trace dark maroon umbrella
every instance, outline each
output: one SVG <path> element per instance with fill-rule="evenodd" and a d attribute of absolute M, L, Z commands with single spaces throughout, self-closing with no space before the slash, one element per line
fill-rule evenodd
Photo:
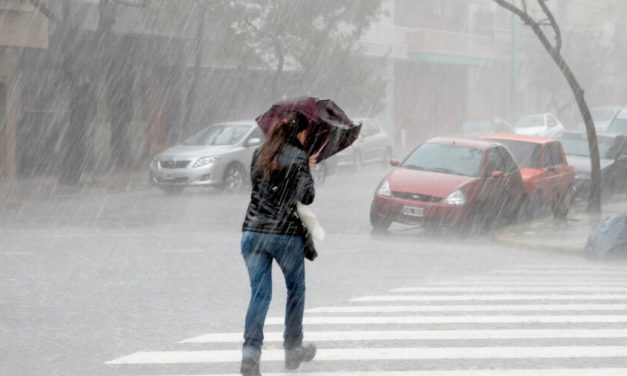
<path fill-rule="evenodd" d="M 274 125 L 288 113 L 298 111 L 305 115 L 309 121 L 309 125 L 304 147 L 310 156 L 317 155 L 316 160 L 321 161 L 350 146 L 357 138 L 361 129 L 361 124 L 352 122 L 340 107 L 332 101 L 327 99 L 322 100 L 312 97 L 307 97 L 294 100 L 284 101 L 276 103 L 267 111 L 256 118 L 257 123 L 266 135 Z"/>

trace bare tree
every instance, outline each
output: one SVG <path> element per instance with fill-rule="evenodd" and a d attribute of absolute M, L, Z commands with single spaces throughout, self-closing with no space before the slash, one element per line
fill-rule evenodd
<path fill-rule="evenodd" d="M 520 0 L 520 7 L 507 0 L 494 0 L 497 4 L 518 16 L 524 23 L 530 27 L 559 69 L 562 73 L 572 91 L 585 124 L 591 158 L 591 187 L 587 210 L 591 212 L 601 213 L 601 180 L 600 159 L 596 133 L 591 115 L 584 96 L 584 91 L 562 55 L 562 37 L 560 29 L 554 16 L 544 0 L 536 0 L 542 12 L 543 18 L 537 19 L 531 14 L 526 0 Z M 547 26 L 553 35 L 553 44 L 550 40 L 550 35 L 544 30 Z"/>
<path fill-rule="evenodd" d="M 197 88 L 201 73 L 203 50 L 203 44 L 205 24 L 205 18 L 208 5 L 206 0 L 199 0 L 197 4 L 198 9 L 197 10 L 198 14 L 195 46 L 195 56 L 194 71 L 192 80 L 187 94 L 186 107 L 183 120 L 183 131 L 187 131 L 189 129 L 189 125 L 196 101 L 197 93 Z"/>

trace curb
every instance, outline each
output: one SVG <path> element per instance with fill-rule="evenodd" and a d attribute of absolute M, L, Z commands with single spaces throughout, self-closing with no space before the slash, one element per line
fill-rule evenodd
<path fill-rule="evenodd" d="M 542 244 L 520 241 L 505 237 L 499 234 L 493 234 L 492 239 L 499 243 L 510 246 L 527 250 L 537 251 L 552 252 L 573 256 L 584 256 L 584 252 L 583 248 L 576 247 L 556 246 L 549 246 Z"/>
<path fill-rule="evenodd" d="M 528 222 L 521 224 L 502 228 L 496 231 L 492 235 L 492 239 L 500 243 L 519 248 L 523 248 L 527 250 L 535 250 L 555 252 L 557 253 L 574 256 L 584 256 L 584 251 L 583 246 L 567 246 L 547 245 L 537 241 L 529 240 L 521 240 L 510 237 L 507 233 L 519 231 L 518 230 L 531 228 L 534 224 L 538 224 L 546 220 L 546 218 L 541 218 L 543 219 Z"/>
<path fill-rule="evenodd" d="M 20 206 L 25 201 L 34 201 L 61 200 L 88 196 L 93 193 L 111 193 L 130 192 L 147 190 L 153 187 L 150 183 L 141 178 L 137 179 L 128 179 L 126 184 L 115 182 L 108 182 L 100 180 L 88 179 L 66 189 L 60 189 L 62 192 L 51 193 L 41 189 L 31 188 L 36 185 L 54 184 L 47 181 L 24 181 L 14 184 L 11 188 L 6 191 L 0 191 L 0 208 L 11 208 Z"/>

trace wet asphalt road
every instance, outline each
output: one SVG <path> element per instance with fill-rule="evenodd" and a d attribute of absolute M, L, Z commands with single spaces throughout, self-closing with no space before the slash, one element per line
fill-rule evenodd
<path fill-rule="evenodd" d="M 240 227 L 248 200 L 247 194 L 224 195 L 212 190 L 189 190 L 179 195 L 167 195 L 154 188 L 123 192 L 98 192 L 53 200 L 24 202 L 5 211 L 0 222 L 0 375 L 91 375 L 237 372 L 237 363 L 210 365 L 111 365 L 104 362 L 140 351 L 173 350 L 181 340 L 210 332 L 241 332 L 249 293 L 247 276 L 239 251 Z M 319 247 L 320 258 L 307 265 L 307 308 L 342 305 L 356 297 L 390 293 L 390 289 L 459 280 L 525 264 L 565 266 L 582 264 L 582 260 L 535 250 L 513 249 L 494 243 L 489 235 L 464 238 L 447 234 L 425 234 L 418 229 L 396 226 L 386 235 L 371 235 L 368 219 L 369 204 L 376 185 L 386 171 L 380 167 L 368 166 L 361 172 L 342 171 L 332 176 L 320 187 L 313 208 L 327 232 L 327 238 Z M 280 271 L 274 270 L 274 296 L 269 316 L 281 316 L 285 296 Z M 417 364 L 408 361 L 396 362 L 382 360 L 371 367 L 413 369 Z M 349 361 L 319 365 L 322 371 L 353 367 Z M 448 364 L 449 368 L 465 368 L 464 360 Z M 202 345 L 189 345 L 187 349 L 203 349 Z M 420 367 L 442 367 L 432 362 Z"/>

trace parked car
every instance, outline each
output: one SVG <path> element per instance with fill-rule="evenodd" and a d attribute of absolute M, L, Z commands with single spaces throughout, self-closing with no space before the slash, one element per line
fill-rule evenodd
<path fill-rule="evenodd" d="M 550 113 L 544 113 L 540 114 L 532 114 L 523 116 L 516 121 L 514 125 L 514 133 L 522 135 L 531 135 L 552 138 L 564 130 L 563 124 L 558 120 L 556 116 Z"/>
<path fill-rule="evenodd" d="M 623 134 L 627 134 L 627 108 L 622 108 L 616 115 L 608 126 L 607 128 L 607 132 L 610 133 Z"/>
<path fill-rule="evenodd" d="M 181 143 L 162 152 L 154 157 L 149 170 L 149 175 L 152 183 L 167 193 L 180 193 L 187 187 L 215 187 L 230 192 L 239 191 L 249 183 L 250 166 L 254 150 L 264 141 L 264 134 L 254 121 L 238 121 L 214 124 L 202 129 Z M 318 184 L 323 183 L 327 176 L 337 170 L 337 161 L 332 157 L 315 165 L 311 170 L 314 180 Z"/>
<path fill-rule="evenodd" d="M 356 169 L 361 169 L 364 164 L 373 163 L 381 163 L 387 165 L 393 154 L 392 142 L 388 135 L 377 122 L 371 119 L 361 119 L 357 118 L 355 122 L 361 122 L 362 126 L 359 137 L 350 147 L 337 154 L 337 162 L 339 166 L 344 166 L 348 165 L 352 166 Z"/>
<path fill-rule="evenodd" d="M 591 108 L 590 112 L 593 119 L 594 125 L 597 132 L 606 132 L 609 125 L 619 113 L 622 107 L 614 106 L 606 106 L 604 107 L 599 107 Z M 583 123 L 578 127 L 581 129 L 585 129 L 585 125 Z"/>
<path fill-rule="evenodd" d="M 186 187 L 201 186 L 211 186 L 230 191 L 240 190 L 249 181 L 250 165 L 254 149 L 263 142 L 263 133 L 254 121 L 241 121 L 215 124 L 204 128 L 185 140 L 180 144 L 165 150 L 154 157 L 149 170 L 151 182 L 167 193 L 175 193 L 182 192 Z"/>
<path fill-rule="evenodd" d="M 479 136 L 492 133 L 509 133 L 513 132 L 513 128 L 511 124 L 505 120 L 501 118 L 491 118 L 493 119 L 475 120 L 468 120 L 463 122 L 460 127 L 460 133 L 465 136 Z"/>
<path fill-rule="evenodd" d="M 607 198 L 618 192 L 624 192 L 627 187 L 627 135 L 598 133 L 597 136 L 597 143 L 599 150 L 602 181 L 602 197 Z M 564 132 L 558 136 L 558 140 L 562 143 L 568 162 L 575 170 L 575 177 L 573 194 L 575 200 L 586 199 L 590 191 L 590 177 L 591 167 L 590 154 L 587 136 L 585 132 Z"/>
<path fill-rule="evenodd" d="M 482 225 L 504 218 L 514 218 L 521 207 L 525 196 L 525 192 L 520 172 L 511 155 L 504 146 L 492 142 L 457 138 L 434 138 L 419 146 L 407 156 L 403 162 L 390 161 L 395 168 L 385 176 L 376 189 L 370 208 L 370 222 L 374 229 L 385 230 L 394 222 L 409 224 L 431 224 L 451 226 Z"/>
<path fill-rule="evenodd" d="M 494 135 L 485 137 L 485 139 L 501 143 L 509 150 L 520 169 L 527 195 L 527 209 L 529 214 L 536 214 L 544 205 L 549 204 L 555 218 L 564 218 L 568 213 L 571 201 L 571 189 L 574 183 L 575 172 L 573 167 L 568 165 L 562 146 L 559 141 L 537 136 L 511 135 Z"/>

